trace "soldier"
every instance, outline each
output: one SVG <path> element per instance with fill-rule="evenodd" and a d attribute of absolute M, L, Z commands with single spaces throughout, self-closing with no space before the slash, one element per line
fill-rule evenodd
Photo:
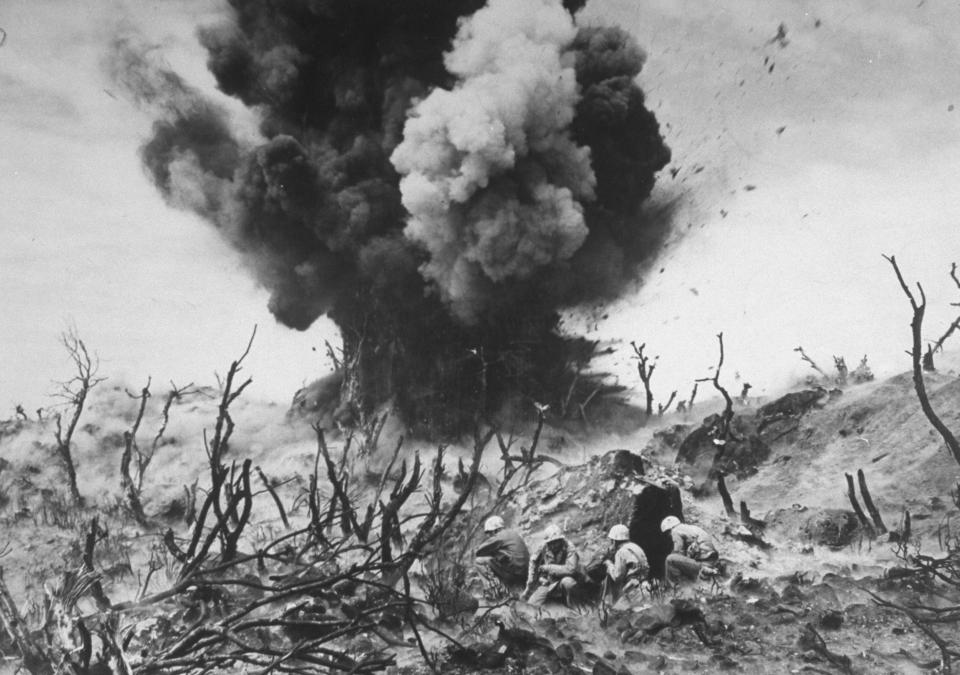
<path fill-rule="evenodd" d="M 505 524 L 501 516 L 490 516 L 483 525 L 488 538 L 480 544 L 476 552 L 476 560 L 480 573 L 486 577 L 493 576 L 509 589 L 518 587 L 522 588 L 526 586 L 530 555 L 527 546 L 518 532 L 513 529 L 505 529 Z"/>
<path fill-rule="evenodd" d="M 661 531 L 670 534 L 673 541 L 673 552 L 666 557 L 666 576 L 669 581 L 676 583 L 682 580 L 694 581 L 702 577 L 711 577 L 720 573 L 715 566 L 719 560 L 719 555 L 712 538 L 706 531 L 697 526 L 683 523 L 675 516 L 668 516 L 661 522 Z"/>
<path fill-rule="evenodd" d="M 571 543 L 564 536 L 559 526 L 551 524 L 545 532 L 544 542 L 530 561 L 527 584 L 522 597 L 534 606 L 541 606 L 548 600 L 558 600 L 568 603 L 570 593 L 577 583 L 575 576 L 579 571 L 579 556 Z"/>
<path fill-rule="evenodd" d="M 645 553 L 638 545 L 630 540 L 628 528 L 623 524 L 617 524 L 610 529 L 608 537 L 614 544 L 605 563 L 608 579 L 608 589 L 611 593 L 614 603 L 622 595 L 629 594 L 635 590 L 650 591 L 650 584 L 648 580 L 649 566 Z"/>

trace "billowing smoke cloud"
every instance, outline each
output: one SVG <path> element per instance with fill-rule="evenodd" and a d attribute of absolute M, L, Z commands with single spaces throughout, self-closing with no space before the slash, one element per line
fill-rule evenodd
<path fill-rule="evenodd" d="M 519 3 L 509 0 L 493 0 L 462 24 L 445 62 L 448 71 L 460 79 L 452 90 L 437 89 L 413 108 L 400 144 L 391 156 L 394 165 L 403 177 L 400 182 L 403 204 L 411 215 L 404 234 L 428 250 L 430 257 L 422 270 L 461 319 L 474 323 L 485 307 L 484 297 L 496 283 L 529 278 L 536 270 L 570 258 L 582 246 L 588 232 L 579 200 L 594 198 L 595 181 L 588 148 L 574 144 L 569 134 L 579 96 L 573 56 L 564 52 L 578 34 L 571 16 L 556 2 L 541 0 Z"/>
<path fill-rule="evenodd" d="M 233 0 L 230 20 L 199 32 L 220 89 L 255 110 L 261 120 L 259 141 L 239 141 L 226 114 L 158 62 L 155 54 L 130 41 L 118 41 L 111 67 L 117 79 L 157 120 L 141 155 L 154 182 L 172 205 L 193 210 L 214 224 L 247 259 L 271 295 L 270 309 L 281 322 L 301 330 L 326 313 L 340 326 L 348 358 L 358 366 L 345 385 L 367 406 L 393 398 L 410 423 L 450 429 L 520 393 L 547 401 L 563 390 L 570 362 L 584 359 L 583 343 L 556 335 L 559 307 L 615 293 L 636 261 L 653 250 L 652 230 L 639 211 L 669 153 L 634 81 L 645 57 L 629 36 L 615 28 L 577 28 L 572 16 L 584 0 L 492 0 L 486 8 L 481 0 L 285 0 Z"/>

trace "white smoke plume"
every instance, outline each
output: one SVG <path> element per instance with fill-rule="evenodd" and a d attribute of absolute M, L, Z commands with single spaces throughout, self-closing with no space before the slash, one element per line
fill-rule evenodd
<path fill-rule="evenodd" d="M 579 95 L 573 56 L 566 51 L 578 33 L 575 24 L 559 0 L 495 0 L 461 23 L 451 51 L 445 55 L 445 68 L 459 80 L 452 90 L 436 89 L 413 108 L 404 130 L 404 139 L 390 157 L 399 174 L 403 204 L 410 215 L 404 235 L 426 248 L 430 258 L 420 272 L 436 284 L 442 297 L 462 321 L 475 322 L 497 282 L 528 278 L 539 269 L 567 260 L 580 248 L 588 234 L 580 201 L 593 199 L 596 179 L 590 163 L 590 149 L 576 145 L 569 133 Z"/>

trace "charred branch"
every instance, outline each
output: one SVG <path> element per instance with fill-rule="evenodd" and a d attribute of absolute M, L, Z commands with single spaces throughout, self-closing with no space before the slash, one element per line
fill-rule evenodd
<path fill-rule="evenodd" d="M 960 442 L 944 423 L 932 408 L 926 389 L 921 361 L 922 357 L 922 327 L 926 306 L 926 298 L 922 287 L 919 282 L 916 284 L 919 295 L 919 303 L 905 281 L 894 256 L 883 256 L 892 266 L 902 290 L 907 297 L 913 312 L 911 323 L 912 345 L 910 352 L 913 366 L 913 379 L 915 388 L 922 410 L 931 424 L 944 440 L 954 459 L 960 464 Z M 950 272 L 956 282 L 955 266 Z"/>
<path fill-rule="evenodd" d="M 90 354 L 84 343 L 72 329 L 61 335 L 61 342 L 67 351 L 75 372 L 71 379 L 60 384 L 59 398 L 63 399 L 68 409 L 69 421 L 65 430 L 62 426 L 62 415 L 57 413 L 55 430 L 56 450 L 66 471 L 70 493 L 75 504 L 82 505 L 83 499 L 77 484 L 76 470 L 71 448 L 73 437 L 82 414 L 90 391 L 107 378 L 97 376 L 99 365 L 98 359 Z"/>
<path fill-rule="evenodd" d="M 675 389 L 670 395 L 670 396 L 666 403 L 662 403 L 658 404 L 658 416 L 662 417 L 665 412 L 667 412 L 674 401 L 677 395 L 677 391 Z"/>
<path fill-rule="evenodd" d="M 285 528 L 289 529 L 290 525 L 286 510 L 283 505 L 282 501 L 268 478 L 258 465 L 255 469 L 265 489 L 269 494 L 273 500 L 277 508 L 278 513 Z"/>
<path fill-rule="evenodd" d="M 712 382 L 716 390 L 720 392 L 725 402 L 725 407 L 720 416 L 718 426 L 715 433 L 715 440 L 721 448 L 718 454 L 722 453 L 723 445 L 731 438 L 731 423 L 734 417 L 733 406 L 733 400 L 727 390 L 720 384 L 719 380 L 722 367 L 724 360 L 724 355 L 723 332 L 717 334 L 719 349 L 719 353 L 718 362 L 712 378 L 700 378 L 696 382 Z"/>
<path fill-rule="evenodd" d="M 52 655 L 48 654 L 45 645 L 39 644 L 34 640 L 4 580 L 2 568 L 0 568 L 0 624 L 13 641 L 20 653 L 24 667 L 31 673 L 38 675 L 53 675 L 55 662 Z"/>
<path fill-rule="evenodd" d="M 90 528 L 85 540 L 84 551 L 82 561 L 84 570 L 94 577 L 91 586 L 92 594 L 97 604 L 98 608 L 102 611 L 111 609 L 112 604 L 104 591 L 101 583 L 95 569 L 93 559 L 95 546 L 98 540 L 106 536 L 107 532 L 99 526 L 98 517 L 93 517 L 90 522 Z"/>
<path fill-rule="evenodd" d="M 858 481 L 860 492 L 867 510 L 871 517 L 877 533 L 882 534 L 886 533 L 888 530 L 883 521 L 880 513 L 873 501 L 866 482 L 865 475 L 862 469 L 859 469 L 857 473 Z"/>
<path fill-rule="evenodd" d="M 724 474 L 720 473 L 717 477 L 717 487 L 723 503 L 726 512 L 729 517 L 732 517 L 736 515 L 736 511 L 732 499 L 725 482 Z"/>
<path fill-rule="evenodd" d="M 741 522 L 749 529 L 760 532 L 764 531 L 766 527 L 766 523 L 762 520 L 757 519 L 752 517 L 751 513 L 745 501 L 741 499 L 739 513 Z"/>
<path fill-rule="evenodd" d="M 942 336 L 936 341 L 932 347 L 928 347 L 928 352 L 932 371 L 932 354 L 942 350 L 944 342 L 960 327 L 960 317 L 957 317 L 948 327 Z M 951 264 L 950 276 L 956 286 L 960 289 L 960 280 L 957 275 L 957 262 Z M 960 306 L 960 303 L 950 303 L 954 306 Z"/>
<path fill-rule="evenodd" d="M 142 475 L 149 461 L 140 452 L 136 439 L 136 435 L 142 421 L 150 394 L 151 377 L 150 377 L 138 396 L 132 398 L 138 398 L 139 403 L 135 419 L 130 429 L 124 432 L 124 448 L 120 462 L 121 490 L 126 497 L 131 512 L 138 524 L 145 527 L 148 520 L 144 511 L 140 497 L 142 482 Z M 138 477 L 136 481 L 132 477 L 130 469 L 133 455 L 137 455 L 138 471 Z"/>
<path fill-rule="evenodd" d="M 867 536 L 871 539 L 876 538 L 876 533 L 871 523 L 867 518 L 863 510 L 860 505 L 856 495 L 853 476 L 846 472 L 845 476 L 847 484 L 847 490 L 848 498 L 859 522 Z"/>
<path fill-rule="evenodd" d="M 812 623 L 807 623 L 801 631 L 800 645 L 805 648 L 812 651 L 844 673 L 853 674 L 852 663 L 850 657 L 834 652 L 828 648 L 824 640 Z"/>
<path fill-rule="evenodd" d="M 799 353 L 802 360 L 808 363 L 810 367 L 820 374 L 824 379 L 829 379 L 829 377 L 825 371 L 824 371 L 807 355 L 802 346 L 797 346 L 799 347 L 794 348 L 794 351 Z"/>
<path fill-rule="evenodd" d="M 638 346 L 635 342 L 630 342 L 634 352 L 634 356 L 637 360 L 637 366 L 638 374 L 644 386 L 646 403 L 645 406 L 645 413 L 648 420 L 653 415 L 653 400 L 654 398 L 651 387 L 651 379 L 656 366 L 657 357 L 651 358 L 644 354 L 645 343 Z"/>

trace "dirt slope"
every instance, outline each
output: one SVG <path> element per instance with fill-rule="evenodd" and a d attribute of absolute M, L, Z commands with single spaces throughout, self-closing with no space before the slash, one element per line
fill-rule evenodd
<path fill-rule="evenodd" d="M 550 650 L 538 656 L 511 647 L 508 662 L 528 672 L 662 672 L 671 670 L 785 672 L 832 667 L 815 649 L 805 625 L 813 624 L 834 652 L 850 657 L 854 672 L 922 672 L 936 655 L 935 647 L 901 614 L 874 606 L 866 589 L 897 599 L 929 597 L 911 582 L 885 579 L 885 570 L 900 563 L 891 544 L 855 534 L 846 547 L 821 546 L 804 537 L 797 524 L 805 515 L 824 509 L 849 510 L 844 473 L 863 469 L 873 496 L 889 528 L 897 528 L 904 507 L 912 514 L 915 536 L 925 552 L 938 554 L 936 540 L 944 523 L 958 515 L 949 497 L 960 471 L 921 413 L 908 374 L 847 388 L 839 395 L 823 395 L 769 444 L 769 455 L 752 475 L 728 481 L 735 500 L 745 500 L 755 516 L 768 519 L 765 550 L 737 538 L 737 521 L 727 517 L 708 477 L 700 469 L 674 464 L 678 446 L 715 408 L 713 403 L 698 406 L 692 414 L 667 416 L 648 427 L 610 434 L 563 425 L 545 428 L 539 448 L 569 468 L 548 465 L 502 509 L 533 543 L 549 522 L 564 523 L 586 559 L 604 545 L 604 530 L 615 519 L 629 517 L 629 493 L 642 483 L 592 474 L 616 448 L 644 454 L 645 479 L 679 486 L 685 518 L 715 532 L 731 571 L 723 582 L 693 585 L 612 610 L 604 625 L 595 606 L 575 613 L 557 606 L 538 614 L 520 603 L 489 615 L 453 618 L 448 629 L 466 644 L 501 645 L 493 617 L 546 637 Z M 0 425 L 0 564 L 12 593 L 26 608 L 64 570 L 76 565 L 90 516 L 97 514 L 110 533 L 98 549 L 97 566 L 113 601 L 131 598 L 136 593 L 157 538 L 134 523 L 121 506 L 118 467 L 123 434 L 133 421 L 137 403 L 120 388 L 99 392 L 88 409 L 74 448 L 86 510 L 68 507 L 61 469 L 52 454 L 51 420 L 8 420 Z M 157 532 L 178 526 L 185 486 L 205 480 L 203 432 L 215 419 L 216 400 L 208 392 L 176 405 L 146 480 L 145 503 Z M 249 457 L 273 480 L 288 503 L 294 503 L 312 466 L 315 448 L 314 433 L 305 423 L 288 420 L 282 407 L 239 401 L 235 413 L 237 427 L 231 452 L 239 459 Z M 927 377 L 933 405 L 952 428 L 960 429 L 960 381 L 948 370 Z M 489 483 L 473 501 L 473 519 L 490 506 L 500 467 L 496 451 L 489 452 L 482 466 Z M 138 440 L 148 446 L 160 426 L 160 400 L 151 399 Z M 257 500 L 257 537 L 278 526 L 277 512 L 266 497 Z M 702 636 L 679 620 L 691 606 L 703 613 Z M 454 446 L 448 458 L 448 494 L 453 494 L 456 460 L 469 449 Z M 421 669 L 416 652 L 400 649 L 399 663 L 412 673 Z M 737 416 L 755 415 L 768 400 L 752 400 L 736 409 Z M 391 446 L 399 429 L 386 429 L 380 447 Z M 430 444 L 413 440 L 407 447 L 429 452 Z M 156 589 L 169 582 L 161 572 L 154 581 Z M 373 469 L 383 460 L 376 453 L 368 462 Z M 517 448 L 530 437 L 518 431 Z"/>

